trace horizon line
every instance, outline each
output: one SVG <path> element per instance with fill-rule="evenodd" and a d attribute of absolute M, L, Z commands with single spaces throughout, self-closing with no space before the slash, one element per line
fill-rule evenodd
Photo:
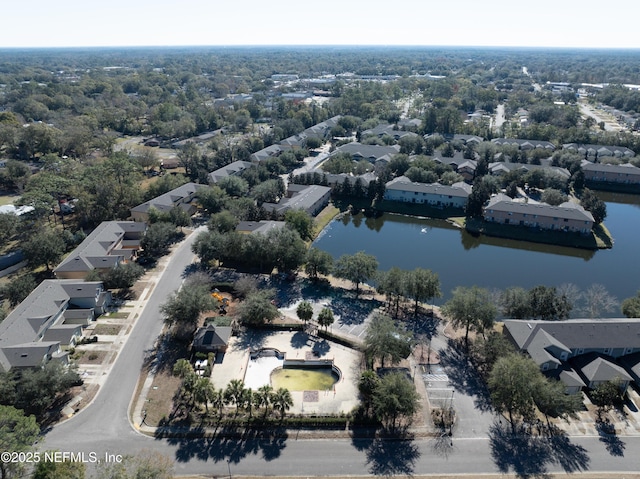
<path fill-rule="evenodd" d="M 220 49 L 229 48 L 383 48 L 387 49 L 402 48 L 413 48 L 428 49 L 443 48 L 448 49 L 452 48 L 467 49 L 513 49 L 548 50 L 571 50 L 628 51 L 640 51 L 640 47 L 602 46 L 554 46 L 532 45 L 470 45 L 406 44 L 181 44 L 147 45 L 70 45 L 48 46 L 0 46 L 0 50 L 45 50 L 78 49 L 135 49 L 214 48 Z"/>

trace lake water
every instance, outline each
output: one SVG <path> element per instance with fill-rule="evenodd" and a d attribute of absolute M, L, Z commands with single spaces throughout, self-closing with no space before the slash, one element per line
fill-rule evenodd
<path fill-rule="evenodd" d="M 640 288 L 640 196 L 598 192 L 598 196 L 607 203 L 607 216 L 605 223 L 615 241 L 613 249 L 593 251 L 509 240 L 484 236 L 475 237 L 441 220 L 386 214 L 379 218 L 366 218 L 361 215 L 347 215 L 332 222 L 313 245 L 328 252 L 336 258 L 341 255 L 364 251 L 377 257 L 382 271 L 394 266 L 409 270 L 419 267 L 430 269 L 439 275 L 443 296 L 436 304 L 446 301 L 454 287 L 477 285 L 491 289 L 502 289 L 512 286 L 520 286 L 528 289 L 537 285 L 558 286 L 564 283 L 573 283 L 583 290 L 595 283 L 602 283 L 611 294 L 621 300 L 634 295 Z M 607 316 L 623 316 L 618 309 Z"/>

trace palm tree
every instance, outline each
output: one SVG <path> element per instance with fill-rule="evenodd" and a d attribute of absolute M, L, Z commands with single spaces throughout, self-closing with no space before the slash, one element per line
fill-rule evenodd
<path fill-rule="evenodd" d="M 208 415 L 208 402 L 212 397 L 215 390 L 214 386 L 208 378 L 198 378 L 195 383 L 193 392 L 194 402 L 205 405 L 206 414 Z"/>
<path fill-rule="evenodd" d="M 245 390 L 243 381 L 238 379 L 234 379 L 229 382 L 225 391 L 225 398 L 227 402 L 232 403 L 236 405 L 236 416 L 238 413 L 239 409 L 243 402 L 244 390 Z"/>
<path fill-rule="evenodd" d="M 178 359 L 174 365 L 173 370 L 173 375 L 179 377 L 183 379 L 190 373 L 194 372 L 193 368 L 190 362 L 186 359 L 182 358 L 183 359 Z"/>
<path fill-rule="evenodd" d="M 223 408 L 227 403 L 225 396 L 225 391 L 221 388 L 213 391 L 210 398 L 210 402 L 212 403 L 212 406 L 218 410 L 219 417 L 222 417 Z"/>
<path fill-rule="evenodd" d="M 293 400 L 291 394 L 288 389 L 284 388 L 280 388 L 272 394 L 270 399 L 275 409 L 281 413 L 281 419 L 284 419 L 285 413 L 288 410 L 293 406 Z"/>
<path fill-rule="evenodd" d="M 264 412 L 263 419 L 267 416 L 271 402 L 271 398 L 273 393 L 273 387 L 267 384 L 260 387 L 255 394 L 257 401 L 257 407 L 264 407 Z"/>
<path fill-rule="evenodd" d="M 249 418 L 253 417 L 252 416 L 253 408 L 255 401 L 254 397 L 254 393 L 251 388 L 246 388 L 243 392 L 242 403 L 243 401 L 243 407 L 247 410 L 249 414 Z"/>

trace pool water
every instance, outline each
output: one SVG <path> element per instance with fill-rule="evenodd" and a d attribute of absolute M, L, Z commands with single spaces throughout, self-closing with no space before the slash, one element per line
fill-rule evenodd
<path fill-rule="evenodd" d="M 330 367 L 313 368 L 305 367 L 286 367 L 273 370 L 271 374 L 271 384 L 274 389 L 285 388 L 291 391 L 320 390 L 330 390 L 337 381 L 338 377 Z"/>

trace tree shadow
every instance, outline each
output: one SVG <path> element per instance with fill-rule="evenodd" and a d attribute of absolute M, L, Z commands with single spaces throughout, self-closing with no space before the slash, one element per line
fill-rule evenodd
<path fill-rule="evenodd" d="M 389 477 L 400 475 L 412 476 L 414 472 L 415 464 L 421 455 L 418 448 L 413 441 L 413 437 L 403 432 L 400 436 L 389 438 L 374 438 L 366 449 L 366 462 L 369 467 L 370 474 L 381 476 Z"/>
<path fill-rule="evenodd" d="M 447 375 L 452 386 L 457 390 L 474 397 L 474 404 L 477 409 L 484 412 L 488 412 L 492 410 L 490 399 L 490 394 L 482 378 L 476 369 L 469 360 L 463 346 L 449 340 L 449 348 L 439 350 L 440 364 Z"/>
<path fill-rule="evenodd" d="M 270 461 L 278 459 L 286 445 L 288 434 L 285 428 L 279 426 L 266 428 L 242 428 L 231 425 L 217 429 L 212 433 L 198 427 L 180 430 L 179 436 L 175 435 L 177 431 L 169 426 L 158 428 L 155 436 L 156 440 L 166 440 L 170 445 L 177 446 L 175 461 L 184 463 L 194 459 L 203 461 L 224 462 L 231 464 L 238 464 L 247 456 L 261 454 L 264 461 Z"/>
<path fill-rule="evenodd" d="M 312 349 L 313 354 L 317 357 L 321 357 L 328 353 L 330 351 L 331 347 L 330 343 L 325 339 L 322 339 L 324 340 L 314 342 Z"/>
<path fill-rule="evenodd" d="M 452 453 L 454 449 L 452 437 L 446 432 L 442 432 L 431 441 L 431 448 L 436 455 L 446 458 Z"/>
<path fill-rule="evenodd" d="M 490 427 L 489 434 L 491 455 L 500 473 L 506 474 L 512 471 L 517 477 L 526 478 L 549 478 L 548 465 L 557 463 L 565 472 L 570 473 L 588 470 L 590 458 L 583 447 L 571 443 L 570 439 L 564 432 L 558 431 L 549 436 L 534 436 L 526 433 L 524 427 L 517 427 L 515 435 L 509 426 L 495 423 Z"/>
<path fill-rule="evenodd" d="M 412 314 L 405 319 L 404 323 L 406 330 L 412 332 L 416 337 L 421 336 L 429 340 L 438 335 L 438 331 L 437 329 L 439 322 L 437 318 L 427 313 L 422 312 L 416 316 Z"/>
<path fill-rule="evenodd" d="M 248 349 L 255 350 L 261 349 L 264 345 L 267 337 L 270 333 L 267 331 L 254 331 L 248 330 L 240 333 L 238 336 L 233 348 L 239 350 L 244 350 Z"/>
<path fill-rule="evenodd" d="M 290 344 L 293 348 L 298 349 L 302 348 L 308 345 L 309 338 L 308 334 L 302 331 L 296 331 L 291 338 Z"/>
<path fill-rule="evenodd" d="M 381 302 L 376 300 L 360 299 L 354 297 L 341 295 L 339 296 L 333 296 L 329 304 L 334 314 L 339 317 L 337 323 L 348 325 L 358 325 L 363 324 L 373 311 L 381 306 Z"/>
<path fill-rule="evenodd" d="M 604 420 L 598 419 L 596 422 L 596 429 L 599 435 L 600 442 L 604 443 L 606 450 L 610 455 L 622 457 L 624 454 L 626 446 L 625 442 L 620 439 L 616 434 L 615 428 L 614 424 L 610 422 L 608 418 Z"/>

